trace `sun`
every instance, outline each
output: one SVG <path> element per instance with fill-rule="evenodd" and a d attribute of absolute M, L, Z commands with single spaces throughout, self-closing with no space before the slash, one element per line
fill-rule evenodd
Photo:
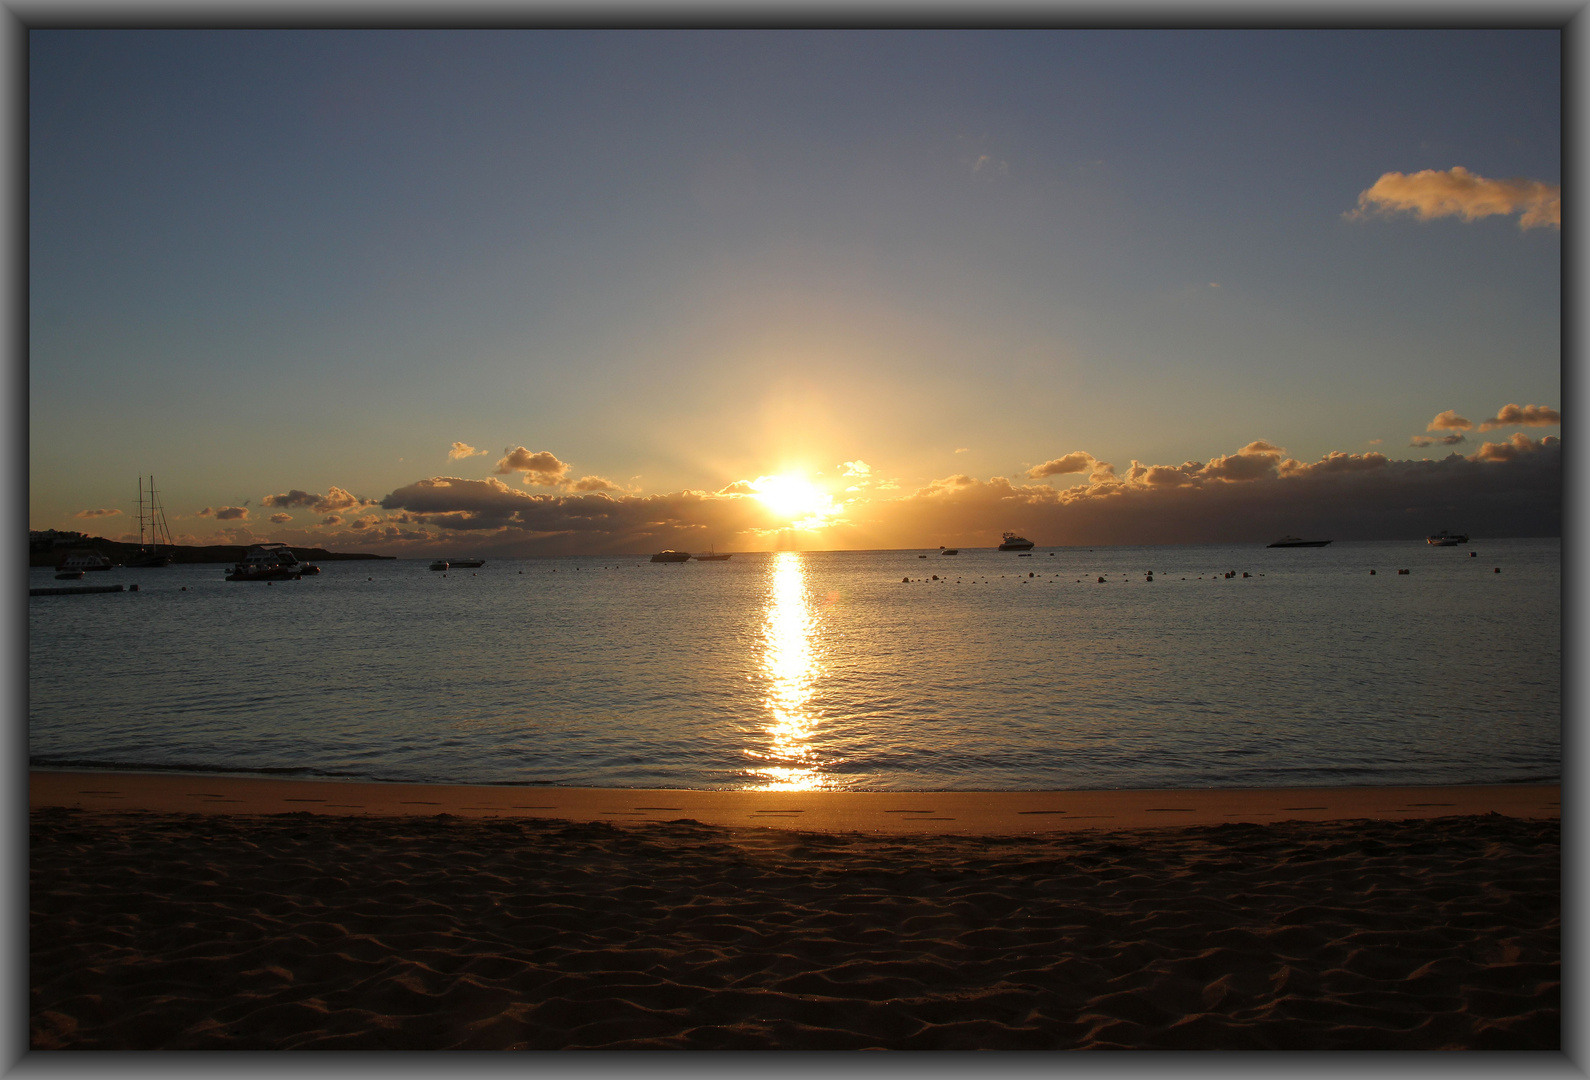
<path fill-rule="evenodd" d="M 819 521 L 835 511 L 832 496 L 801 476 L 792 474 L 759 477 L 750 483 L 756 497 L 775 514 L 791 522 L 801 519 L 801 524 L 812 521 Z"/>

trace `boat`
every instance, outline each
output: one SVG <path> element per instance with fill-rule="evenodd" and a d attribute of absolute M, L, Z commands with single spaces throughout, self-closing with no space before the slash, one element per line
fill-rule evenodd
<path fill-rule="evenodd" d="M 668 549 L 652 555 L 649 560 L 654 563 L 682 563 L 690 560 L 691 555 L 687 552 Z"/>
<path fill-rule="evenodd" d="M 103 571 L 113 569 L 116 565 L 107 557 L 97 552 L 85 549 L 68 553 L 57 567 L 57 571 Z"/>
<path fill-rule="evenodd" d="M 231 581 L 269 581 L 298 579 L 305 573 L 319 573 L 319 567 L 306 567 L 285 544 L 267 543 L 250 548 L 243 559 L 235 565 L 224 580 Z"/>
<path fill-rule="evenodd" d="M 959 555 L 958 549 L 948 548 L 941 546 L 940 551 L 940 555 Z"/>
<path fill-rule="evenodd" d="M 445 571 L 449 570 L 451 564 L 447 560 L 437 559 L 432 562 L 429 566 L 430 571 Z"/>
<path fill-rule="evenodd" d="M 698 554 L 692 557 L 698 561 L 726 561 L 731 558 L 731 554 L 719 554 L 715 552 L 715 547 L 711 547 L 706 555 Z"/>
<path fill-rule="evenodd" d="M 447 561 L 449 566 L 453 568 L 477 568 L 484 565 L 484 560 L 477 557 L 469 556 L 471 557 L 454 558 Z"/>
<path fill-rule="evenodd" d="M 1010 532 L 1004 532 L 1002 542 L 997 549 L 1001 551 L 1029 551 L 1035 546 L 1034 542 Z"/>
<path fill-rule="evenodd" d="M 1445 530 L 1441 532 L 1427 537 L 1427 544 L 1434 546 L 1456 546 L 1470 542 L 1467 534 L 1453 534 Z"/>
<path fill-rule="evenodd" d="M 1322 547 L 1330 544 L 1332 540 L 1307 540 L 1287 535 L 1266 546 L 1270 548 L 1291 548 Z"/>
<path fill-rule="evenodd" d="M 76 570 L 61 570 L 54 575 L 55 579 L 60 580 L 82 580 L 85 575 L 83 570 L 78 569 Z"/>
<path fill-rule="evenodd" d="M 143 477 L 139 477 L 139 552 L 125 564 L 133 568 L 155 568 L 166 567 L 171 564 L 174 545 L 167 525 L 163 508 L 158 499 L 152 474 L 149 478 L 149 497 L 146 505 L 143 488 Z M 162 541 L 167 550 L 161 551 Z"/>

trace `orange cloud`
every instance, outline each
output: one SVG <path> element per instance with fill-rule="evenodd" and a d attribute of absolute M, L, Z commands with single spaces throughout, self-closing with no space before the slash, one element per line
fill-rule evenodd
<path fill-rule="evenodd" d="M 1214 458 L 1198 472 L 1198 476 L 1232 482 L 1245 482 L 1259 479 L 1274 474 L 1285 450 L 1264 440 L 1257 440 L 1245 446 L 1234 454 Z"/>
<path fill-rule="evenodd" d="M 1288 478 L 1313 474 L 1364 472 L 1382 469 L 1389 465 L 1389 459 L 1379 452 L 1371 452 L 1361 455 L 1334 451 L 1326 454 L 1318 462 L 1307 464 L 1290 458 L 1280 464 L 1279 475 Z"/>
<path fill-rule="evenodd" d="M 1473 422 L 1451 410 L 1446 410 L 1436 416 L 1427 427 L 1427 432 L 1450 430 L 1468 430 L 1474 427 Z"/>
<path fill-rule="evenodd" d="M 342 512 L 377 505 L 375 500 L 360 498 L 333 484 L 325 496 L 307 492 L 300 489 L 292 489 L 287 492 L 265 496 L 262 500 L 263 506 L 287 509 L 298 507 L 311 507 L 314 512 L 322 514 Z"/>
<path fill-rule="evenodd" d="M 523 483 L 556 488 L 566 486 L 570 465 L 562 461 L 549 451 L 531 452 L 522 446 L 511 449 L 505 449 L 503 458 L 498 461 L 493 471 L 497 475 L 511 474 L 516 472 L 524 474 Z"/>
<path fill-rule="evenodd" d="M 197 513 L 199 517 L 213 517 L 219 520 L 246 520 L 250 512 L 246 507 L 223 506 L 218 508 L 205 507 Z"/>
<path fill-rule="evenodd" d="M 1049 460 L 1029 469 L 1025 475 L 1032 479 L 1039 479 L 1051 476 L 1072 474 L 1092 471 L 1098 461 L 1092 455 L 1083 451 L 1075 451 L 1061 457 Z"/>
<path fill-rule="evenodd" d="M 291 515 L 286 513 L 271 514 L 268 520 L 274 524 L 284 524 L 290 522 L 292 519 Z"/>
<path fill-rule="evenodd" d="M 1359 195 L 1356 209 L 1345 216 L 1358 221 L 1372 215 L 1411 212 L 1422 220 L 1453 216 L 1470 222 L 1487 216 L 1519 214 L 1520 229 L 1551 226 L 1560 229 L 1561 187 L 1530 179 L 1491 180 L 1474 174 L 1459 166 L 1446 171 L 1426 170 L 1410 174 L 1389 171 Z"/>
<path fill-rule="evenodd" d="M 460 441 L 454 441 L 448 453 L 448 459 L 453 460 L 463 459 L 474 456 L 484 456 L 486 452 Z"/>
<path fill-rule="evenodd" d="M 1480 462 L 1512 462 L 1524 456 L 1536 454 L 1544 450 L 1555 448 L 1561 441 L 1551 436 L 1545 436 L 1538 443 L 1521 433 L 1515 433 L 1507 442 L 1499 443 L 1486 442 L 1469 460 Z"/>
<path fill-rule="evenodd" d="M 1416 435 L 1411 438 L 1409 445 L 1413 447 L 1427 447 L 1433 445 L 1456 445 L 1466 441 L 1466 436 L 1461 433 L 1456 433 L 1437 438 Z"/>
<path fill-rule="evenodd" d="M 1510 426 L 1555 426 L 1561 423 L 1560 413 L 1552 408 L 1530 404 L 1522 407 L 1515 404 L 1508 404 L 1498 411 L 1496 417 L 1482 422 L 1478 429 L 1483 432 Z"/>
<path fill-rule="evenodd" d="M 93 519 L 117 516 L 122 514 L 121 509 L 91 509 L 78 512 L 73 517 L 81 519 Z"/>
<path fill-rule="evenodd" d="M 581 492 L 608 491 L 616 491 L 621 490 L 616 484 L 602 477 L 594 475 L 587 475 L 569 485 L 570 490 Z"/>

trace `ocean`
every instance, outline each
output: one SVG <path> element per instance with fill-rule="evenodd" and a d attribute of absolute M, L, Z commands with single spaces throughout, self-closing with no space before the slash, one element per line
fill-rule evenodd
<path fill-rule="evenodd" d="M 1030 558 L 991 550 L 739 553 L 727 562 L 652 564 L 644 556 L 489 559 L 482 568 L 431 572 L 428 560 L 324 562 L 321 575 L 277 584 L 225 582 L 221 564 L 90 573 L 83 584 L 138 584 L 136 593 L 29 597 L 29 745 L 34 766 L 132 768 L 416 782 L 732 789 L 973 790 L 1523 783 L 1560 781 L 1561 541 L 1478 540 L 1454 549 L 1415 543 L 1336 543 L 1316 550 L 1227 545 L 1035 549 Z M 33 568 L 30 586 L 56 585 L 51 569 Z"/>

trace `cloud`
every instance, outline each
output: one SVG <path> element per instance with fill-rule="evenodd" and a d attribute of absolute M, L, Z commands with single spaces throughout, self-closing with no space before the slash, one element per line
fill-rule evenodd
<path fill-rule="evenodd" d="M 338 513 L 378 505 L 377 500 L 360 498 L 337 486 L 331 486 L 325 496 L 317 498 L 312 507 L 313 511 L 321 514 Z"/>
<path fill-rule="evenodd" d="M 400 486 L 378 502 L 382 512 L 321 523 L 321 530 L 274 538 L 388 553 L 435 556 L 467 536 L 469 549 L 506 556 L 545 554 L 642 554 L 667 548 L 763 551 L 782 547 L 872 549 L 936 546 L 992 546 L 1006 529 L 1048 545 L 1264 543 L 1286 533 L 1336 539 L 1420 539 L 1434 529 L 1458 522 L 1470 534 L 1497 536 L 1560 536 L 1562 493 L 1561 440 L 1515 435 L 1465 456 L 1455 452 L 1437 460 L 1396 460 L 1378 452 L 1328 452 L 1315 461 L 1298 461 L 1273 441 L 1259 439 L 1210 461 L 1175 464 L 1135 461 L 1119 475 L 1095 466 L 1087 482 L 1065 488 L 1042 482 L 954 473 L 914 489 L 854 495 L 821 529 L 793 529 L 739 480 L 716 493 L 688 490 L 648 496 L 606 491 L 529 491 L 503 478 L 431 477 Z"/>
<path fill-rule="evenodd" d="M 557 488 L 566 486 L 570 465 L 562 461 L 549 451 L 531 452 L 522 446 L 511 449 L 505 449 L 503 458 L 498 461 L 493 471 L 497 475 L 524 473 L 523 483 Z"/>
<path fill-rule="evenodd" d="M 1264 440 L 1257 440 L 1246 445 L 1234 454 L 1216 457 L 1200 468 L 1196 463 L 1187 463 L 1182 466 L 1183 471 L 1195 476 L 1235 483 L 1252 481 L 1275 474 L 1285 450 Z"/>
<path fill-rule="evenodd" d="M 92 519 L 112 517 L 122 515 L 121 509 L 90 509 L 77 512 L 73 517 L 83 519 Z"/>
<path fill-rule="evenodd" d="M 433 477 L 400 487 L 380 501 L 384 510 L 404 511 L 404 521 L 449 531 L 496 534 L 497 541 L 516 550 L 549 553 L 602 552 L 640 553 L 670 547 L 725 547 L 733 537 L 752 534 L 758 547 L 771 546 L 769 540 L 786 526 L 759 500 L 689 490 L 656 496 L 612 495 L 602 492 L 574 494 L 542 494 L 519 491 L 494 478 L 478 481 L 452 477 Z"/>
<path fill-rule="evenodd" d="M 843 462 L 841 468 L 844 470 L 841 475 L 847 477 L 868 477 L 872 471 L 872 467 L 862 460 L 858 460 Z"/>
<path fill-rule="evenodd" d="M 1410 174 L 1387 172 L 1358 196 L 1357 207 L 1345 216 L 1356 221 L 1371 216 L 1411 211 L 1422 221 L 1449 216 L 1471 221 L 1494 215 L 1519 214 L 1520 229 L 1549 226 L 1560 229 L 1561 187 L 1530 179 L 1491 180 L 1475 175 L 1463 167 L 1455 167 L 1447 171 L 1425 170 Z"/>
<path fill-rule="evenodd" d="M 1302 476 L 1369 472 L 1387 468 L 1391 460 L 1379 452 L 1371 452 L 1361 455 L 1334 451 L 1326 454 L 1318 462 L 1305 463 L 1289 458 L 1278 464 L 1278 474 L 1288 479 Z"/>
<path fill-rule="evenodd" d="M 229 506 L 224 506 L 217 508 L 206 507 L 198 512 L 198 517 L 213 517 L 219 520 L 247 520 L 250 511 L 245 507 Z"/>
<path fill-rule="evenodd" d="M 325 496 L 307 492 L 300 489 L 292 489 L 285 493 L 268 495 L 261 500 L 264 506 L 285 509 L 297 507 L 310 507 L 315 513 L 324 514 L 342 512 L 377 505 L 375 500 L 360 498 L 341 488 L 333 485 Z"/>
<path fill-rule="evenodd" d="M 602 477 L 594 475 L 587 475 L 569 485 L 570 490 L 581 492 L 608 491 L 617 491 L 621 490 L 618 485 Z"/>
<path fill-rule="evenodd" d="M 485 456 L 487 451 L 478 449 L 460 441 L 454 441 L 448 453 L 449 460 L 456 460 L 476 456 Z"/>
<path fill-rule="evenodd" d="M 274 524 L 284 524 L 290 522 L 292 519 L 291 515 L 286 513 L 271 514 L 268 520 Z"/>
<path fill-rule="evenodd" d="M 1482 432 L 1510 426 L 1555 426 L 1561 423 L 1560 413 L 1552 408 L 1530 404 L 1522 407 L 1515 404 L 1508 404 L 1498 411 L 1497 416 L 1481 423 L 1478 430 Z"/>
<path fill-rule="evenodd" d="M 1459 415 L 1453 410 L 1446 410 L 1436 416 L 1427 427 L 1427 432 L 1450 430 L 1466 430 L 1474 428 L 1473 421 Z"/>
<path fill-rule="evenodd" d="M 1436 438 L 1416 435 L 1411 438 L 1409 445 L 1413 447 L 1427 447 L 1433 445 L 1457 445 L 1466 441 L 1466 436 L 1460 432 Z"/>
<path fill-rule="evenodd" d="M 981 154 L 974 163 L 972 168 L 973 174 L 986 173 L 992 175 L 1009 175 L 1009 161 L 995 158 L 987 154 Z"/>
<path fill-rule="evenodd" d="M 1515 433 L 1507 442 L 1501 443 L 1486 442 L 1469 460 L 1477 462 L 1488 462 L 1499 463 L 1516 461 L 1522 457 L 1535 455 L 1556 448 L 1561 441 L 1551 436 L 1545 436 L 1538 443 L 1521 433 Z"/>
<path fill-rule="evenodd" d="M 970 448 L 961 447 L 954 450 L 954 453 L 958 454 L 970 452 Z"/>
<path fill-rule="evenodd" d="M 733 496 L 752 496 L 756 495 L 756 489 L 750 481 L 739 480 L 731 483 L 718 491 L 716 495 L 728 497 Z"/>
<path fill-rule="evenodd" d="M 332 514 L 323 518 L 321 522 L 322 526 L 335 526 L 340 525 L 345 521 L 342 516 L 336 514 Z"/>
<path fill-rule="evenodd" d="M 271 507 L 290 508 L 296 506 L 311 506 L 321 497 L 299 489 L 292 489 L 286 493 L 267 495 L 262 499 L 262 506 Z"/>
<path fill-rule="evenodd" d="M 1075 451 L 1061 457 L 1049 460 L 1029 469 L 1025 475 L 1032 479 L 1039 479 L 1051 476 L 1088 472 L 1093 470 L 1097 462 L 1093 455 L 1083 451 Z"/>

